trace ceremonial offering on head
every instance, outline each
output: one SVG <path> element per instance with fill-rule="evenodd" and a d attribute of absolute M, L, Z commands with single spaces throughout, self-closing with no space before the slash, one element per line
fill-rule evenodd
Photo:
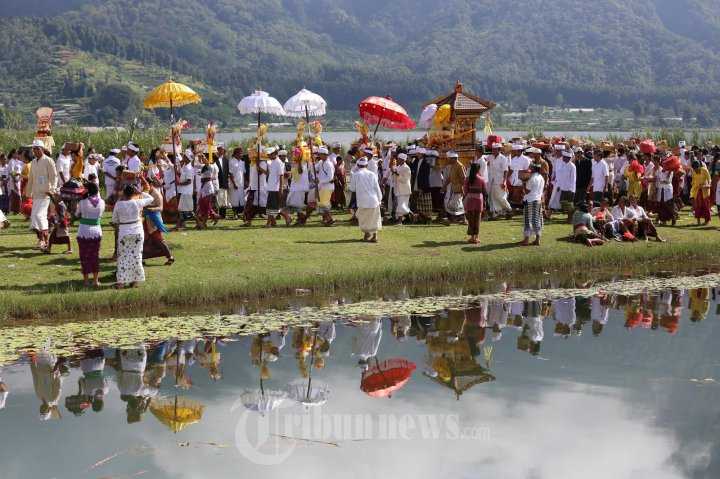
<path fill-rule="evenodd" d="M 41 107 L 36 112 L 37 121 L 36 126 L 36 133 L 35 140 L 42 141 L 48 151 L 52 154 L 55 143 L 52 134 L 53 109 L 48 107 Z"/>

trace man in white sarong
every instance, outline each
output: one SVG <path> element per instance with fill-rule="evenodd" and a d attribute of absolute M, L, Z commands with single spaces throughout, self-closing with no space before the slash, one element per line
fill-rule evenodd
<path fill-rule="evenodd" d="M 27 196 L 31 197 L 33 202 L 31 216 L 31 229 L 36 232 L 38 239 L 38 245 L 41 250 L 45 251 L 47 247 L 49 233 L 48 214 L 48 210 L 50 203 L 50 197 L 47 195 L 55 192 L 58 179 L 55 162 L 44 153 L 44 144 L 40 140 L 35 140 L 32 145 L 33 159 L 31 165 L 26 192 Z"/>
<path fill-rule="evenodd" d="M 488 179 L 490 210 L 491 219 L 502 215 L 511 216 L 512 210 L 507 198 L 507 180 L 509 168 L 509 161 L 507 157 L 500 152 L 502 145 L 498 143 L 492 145 L 492 154 L 486 157 L 488 165 Z"/>
<path fill-rule="evenodd" d="M 228 170 L 228 191 L 230 204 L 233 209 L 236 219 L 239 219 L 244 210 L 245 202 L 245 163 L 243 159 L 243 149 L 237 146 L 233 151 L 232 155 L 229 161 Z"/>
<path fill-rule="evenodd" d="M 394 185 L 393 190 L 395 194 L 396 203 L 395 210 L 395 217 L 399 225 L 402 224 L 403 220 L 406 216 L 411 214 L 410 203 L 411 193 L 412 195 L 411 184 L 412 172 L 407 163 L 407 154 L 401 153 L 397 155 L 397 165 L 391 173 Z"/>
<path fill-rule="evenodd" d="M 377 243 L 377 232 L 382 229 L 382 220 L 380 208 L 382 194 L 376 174 L 368 170 L 368 159 L 362 158 L 356 162 L 357 170 L 352 176 L 349 189 L 356 194 L 357 208 L 356 214 L 359 224 L 361 230 L 364 234 L 363 241 L 367 241 Z"/>

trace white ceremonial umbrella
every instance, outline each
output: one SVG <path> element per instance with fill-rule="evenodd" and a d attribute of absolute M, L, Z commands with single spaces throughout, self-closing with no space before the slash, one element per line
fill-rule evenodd
<path fill-rule="evenodd" d="M 278 407 L 287 399 L 287 394 L 283 391 L 258 389 L 260 390 L 246 390 L 240 395 L 240 399 L 234 404 L 231 410 L 236 410 L 241 403 L 247 409 L 251 411 L 257 412 L 264 416 Z"/>
<path fill-rule="evenodd" d="M 258 125 L 260 121 L 260 115 L 264 113 L 267 114 L 279 116 L 287 116 L 285 111 L 279 101 L 264 91 L 257 90 L 253 94 L 242 99 L 237 107 L 241 114 L 254 114 L 258 115 Z"/>
<path fill-rule="evenodd" d="M 320 406 L 326 403 L 330 394 L 330 389 L 326 384 L 319 382 L 311 383 L 310 380 L 307 382 L 303 380 L 295 380 L 287 385 L 287 393 L 289 398 L 297 402 L 306 406 Z"/>
<path fill-rule="evenodd" d="M 435 104 L 431 104 L 426 106 L 422 112 L 420 118 L 419 122 L 419 126 L 423 128 L 430 128 L 432 125 L 432 121 L 439 107 Z"/>
<path fill-rule="evenodd" d="M 324 116 L 326 113 L 327 102 L 321 96 L 303 88 L 295 95 L 286 101 L 283 108 L 287 116 L 291 117 L 300 118 L 304 117 L 308 120 L 310 116 Z"/>

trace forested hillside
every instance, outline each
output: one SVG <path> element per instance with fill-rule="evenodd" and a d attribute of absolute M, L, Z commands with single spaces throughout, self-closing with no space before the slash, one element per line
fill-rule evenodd
<path fill-rule="evenodd" d="M 362 96 L 388 93 L 414 109 L 460 79 L 473 91 L 520 110 L 528 104 L 617 107 L 622 106 L 639 111 L 649 108 L 667 107 L 680 116 L 720 116 L 720 102 L 715 97 L 720 85 L 720 3 L 712 0 L 518 0 L 510 4 L 496 0 L 243 0 L 4 0 L 0 39 L 0 104 L 29 108 L 42 100 L 75 102 L 87 121 L 108 122 L 131 113 L 131 106 L 99 104 L 98 92 L 110 84 L 123 83 L 137 96 L 163 75 L 180 77 L 202 90 L 207 100 L 197 115 L 215 117 L 230 115 L 236 100 L 259 86 L 282 99 L 304 86 L 324 93 L 333 109 L 351 109 Z"/>

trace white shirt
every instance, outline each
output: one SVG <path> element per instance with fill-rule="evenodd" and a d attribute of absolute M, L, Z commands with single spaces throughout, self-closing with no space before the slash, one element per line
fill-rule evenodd
<path fill-rule="evenodd" d="M 143 226 L 140 220 L 142 211 L 144 207 L 154 202 L 152 197 L 148 193 L 143 193 L 141 198 L 132 200 L 121 200 L 116 203 L 113 210 L 112 221 L 114 224 L 119 225 L 118 236 L 118 240 L 128 235 L 139 235 L 144 238 Z"/>
<path fill-rule="evenodd" d="M 134 156 L 127 160 L 127 170 L 131 172 L 140 172 L 142 163 L 140 159 L 137 155 L 134 155 Z"/>
<path fill-rule="evenodd" d="M 608 306 L 603 304 L 600 297 L 594 295 L 591 299 L 591 320 L 596 321 L 603 325 L 607 323 L 609 315 L 609 310 Z"/>
<path fill-rule="evenodd" d="M 63 187 L 64 183 L 70 180 L 70 172 L 72 161 L 71 155 L 65 155 L 61 153 L 58 157 L 56 164 L 56 169 L 58 176 L 57 187 Z"/>
<path fill-rule="evenodd" d="M 672 183 L 674 175 L 674 171 L 668 171 L 660 169 L 656 175 L 657 183 L 657 201 L 668 201 L 673 199 L 674 192 Z M 716 194 L 716 201 L 719 199 Z"/>
<path fill-rule="evenodd" d="M 87 219 L 94 219 L 101 218 L 105 210 L 105 202 L 100 198 L 96 206 L 94 206 L 89 199 L 83 199 L 78 204 L 77 209 L 77 213 L 80 218 Z M 100 225 L 90 225 L 80 224 L 78 228 L 77 235 L 78 238 L 91 239 L 102 237 L 102 230 Z"/>
<path fill-rule="evenodd" d="M 267 175 L 264 173 L 260 174 L 259 189 L 258 186 L 258 168 L 251 163 L 250 170 L 250 189 L 254 191 L 267 191 Z M 260 161 L 259 166 L 262 169 L 267 171 L 267 161 Z"/>
<path fill-rule="evenodd" d="M 507 157 L 502 154 L 495 156 L 491 155 L 487 156 L 488 164 L 488 180 L 491 185 L 501 185 L 503 182 L 503 176 L 509 169 L 510 162 Z"/>
<path fill-rule="evenodd" d="M 626 209 L 632 215 L 632 219 L 639 220 L 645 219 L 649 219 L 649 217 L 643 207 L 639 205 L 638 205 L 634 207 L 630 206 L 627 206 Z"/>
<path fill-rule="evenodd" d="M 486 159 L 486 156 L 483 156 L 473 161 L 475 164 L 479 165 L 479 169 L 478 171 L 481 177 L 487 180 L 488 178 L 488 163 Z"/>
<path fill-rule="evenodd" d="M 319 190 L 325 190 L 334 191 L 334 181 L 335 163 L 331 161 L 329 157 L 323 161 L 316 163 L 317 176 L 318 180 Z"/>
<path fill-rule="evenodd" d="M 382 322 L 380 319 L 376 319 L 360 326 L 357 335 L 353 337 L 352 346 L 352 354 L 364 360 L 374 357 L 377 353 L 382 336 Z"/>
<path fill-rule="evenodd" d="M 619 206 L 615 206 L 611 212 L 614 219 L 615 220 L 634 219 L 634 214 L 631 209 L 626 206 L 624 210 Z"/>
<path fill-rule="evenodd" d="M 529 167 L 531 162 L 530 158 L 524 155 L 514 156 L 510 161 L 509 167 L 512 172 L 510 179 L 511 185 L 517 187 L 523 184 L 519 177 L 519 172 L 527 170 Z"/>
<path fill-rule="evenodd" d="M 217 164 L 217 161 L 213 163 L 210 163 L 208 166 L 212 173 L 212 181 L 214 188 L 216 192 L 220 189 L 219 182 L 219 168 Z"/>
<path fill-rule="evenodd" d="M 120 160 L 113 155 L 112 155 L 104 160 L 102 168 L 104 175 L 106 190 L 107 195 L 112 194 L 115 187 L 116 182 L 115 178 L 117 174 L 116 169 L 120 164 Z M 109 177 L 110 174 L 113 178 Z"/>
<path fill-rule="evenodd" d="M 563 161 L 556 162 L 555 171 L 556 188 L 558 188 L 562 191 L 569 191 L 574 193 L 576 190 L 576 166 L 570 161 L 567 162 Z"/>
<path fill-rule="evenodd" d="M 284 163 L 278 157 L 268 162 L 268 170 L 266 186 L 266 191 L 279 192 L 281 183 L 281 179 L 284 174 Z"/>
<path fill-rule="evenodd" d="M 175 168 L 171 165 L 167 165 L 163 172 L 163 177 L 165 192 L 165 200 L 167 201 L 171 199 L 177 195 L 177 191 L 175 181 L 176 181 L 175 174 Z"/>
<path fill-rule="evenodd" d="M 192 195 L 194 186 L 193 185 L 193 180 L 195 176 L 195 169 L 190 163 L 186 163 L 182 168 L 180 172 L 180 183 L 187 182 L 189 179 L 190 183 L 185 185 L 177 184 L 177 190 L 179 194 L 185 194 Z"/>
<path fill-rule="evenodd" d="M 308 163 L 303 161 L 301 164 L 302 172 L 297 174 L 297 178 L 291 175 L 292 182 L 291 182 L 289 190 L 294 192 L 301 191 L 309 191 L 310 187 L 309 174 L 308 170 L 309 166 Z M 292 172 L 297 168 L 294 164 Z"/>
<path fill-rule="evenodd" d="M 245 164 L 243 160 L 231 157 L 229 161 L 229 174 L 232 175 L 234 182 L 239 190 L 243 190 L 244 186 Z M 233 188 L 232 184 L 229 180 L 229 187 Z"/>
<path fill-rule="evenodd" d="M 537 173 L 533 173 L 530 178 L 524 187 L 530 191 L 524 195 L 524 200 L 529 203 L 539 201 L 541 200 L 545 186 L 545 181 L 541 174 Z"/>
<path fill-rule="evenodd" d="M 410 196 L 412 192 L 411 189 L 411 180 L 412 172 L 409 166 L 405 163 L 404 163 L 397 166 L 396 171 L 397 175 L 394 176 L 394 182 L 395 194 L 399 196 Z"/>
<path fill-rule="evenodd" d="M 358 208 L 368 209 L 379 207 L 381 202 L 382 194 L 376 174 L 366 168 L 359 168 L 357 172 L 353 173 L 349 187 L 350 191 L 356 192 L 356 199 Z"/>
<path fill-rule="evenodd" d="M 84 167 L 83 174 L 83 178 L 89 182 L 90 175 L 94 174 L 95 178 L 94 183 L 99 185 L 99 166 L 97 163 L 93 164 L 87 163 Z"/>
<path fill-rule="evenodd" d="M 607 177 L 609 177 L 609 169 L 607 163 L 602 159 L 599 161 L 593 160 L 592 167 L 592 184 L 593 192 L 604 192 L 605 190 Z"/>

